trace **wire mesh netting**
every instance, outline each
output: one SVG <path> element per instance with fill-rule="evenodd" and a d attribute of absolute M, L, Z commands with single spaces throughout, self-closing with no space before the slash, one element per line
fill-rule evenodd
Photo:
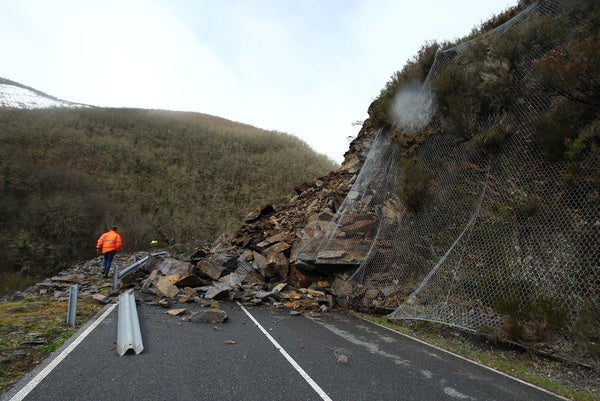
<path fill-rule="evenodd" d="M 575 348 L 574 341 L 585 320 L 600 315 L 600 192 L 597 183 L 584 182 L 568 186 L 561 177 L 567 163 L 546 160 L 534 136 L 534 120 L 537 114 L 548 109 L 551 100 L 540 91 L 532 91 L 523 103 L 512 107 L 514 132 L 498 152 L 484 151 L 479 141 L 434 130 L 410 157 L 391 132 L 380 130 L 374 137 L 369 153 L 352 189 L 335 215 L 312 223 L 320 235 L 307 236 L 298 253 L 298 261 L 309 260 L 322 264 L 357 265 L 348 282 L 353 286 L 347 302 L 356 310 L 387 311 L 391 320 L 414 319 L 432 321 L 493 335 L 501 332 L 518 341 L 546 342 L 553 351 L 570 352 Z M 469 55 L 481 42 L 493 49 L 493 41 L 539 18 L 551 18 L 560 11 L 560 2 L 545 1 L 533 4 L 512 19 L 485 35 L 438 54 L 421 91 L 428 91 L 432 79 L 447 67 L 468 69 L 474 60 Z M 415 130 L 427 125 L 440 127 L 444 122 L 442 116 L 427 123 L 433 101 L 426 95 L 418 98 L 410 113 L 419 116 L 416 125 L 405 124 L 405 129 Z M 532 60 L 541 57 L 545 50 L 533 48 L 526 50 L 528 63 L 523 63 L 514 74 L 526 85 L 536 84 L 529 77 Z M 506 115 L 494 115 L 484 121 L 474 121 L 472 129 L 482 131 L 502 125 Z M 581 163 L 581 169 L 597 174 L 600 164 L 597 154 L 589 154 Z M 422 204 L 406 202 L 406 194 L 411 191 L 427 199 Z M 427 182 L 427 193 L 418 192 L 418 184 Z M 402 103 L 405 110 L 412 106 Z M 598 330 L 598 323 L 591 330 Z"/>

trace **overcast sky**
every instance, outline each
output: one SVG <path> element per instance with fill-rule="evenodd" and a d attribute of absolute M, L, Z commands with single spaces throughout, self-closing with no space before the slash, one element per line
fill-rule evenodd
<path fill-rule="evenodd" d="M 0 0 L 0 76 L 40 90 L 61 99 L 99 106 L 148 108 L 202 112 L 253 125 L 260 128 L 284 132 L 300 137 L 314 149 L 341 163 L 351 138 L 355 137 L 360 127 L 352 124 L 367 118 L 367 109 L 394 72 L 400 70 L 428 40 L 452 40 L 466 35 L 483 21 L 517 4 L 516 0 L 164 0 Z"/>

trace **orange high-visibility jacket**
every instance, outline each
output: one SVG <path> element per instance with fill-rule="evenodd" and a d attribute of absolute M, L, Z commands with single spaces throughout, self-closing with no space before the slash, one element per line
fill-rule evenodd
<path fill-rule="evenodd" d="M 113 251 L 116 251 L 120 249 L 122 245 L 122 241 L 120 236 L 115 230 L 111 230 L 103 234 L 98 240 L 96 248 L 101 249 L 103 254 Z"/>

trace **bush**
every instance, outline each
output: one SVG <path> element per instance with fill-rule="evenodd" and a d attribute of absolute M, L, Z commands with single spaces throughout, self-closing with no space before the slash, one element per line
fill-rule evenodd
<path fill-rule="evenodd" d="M 584 40 L 570 44 L 565 51 L 554 49 L 548 52 L 541 58 L 534 60 L 533 65 L 534 76 L 540 81 L 546 91 L 555 96 L 560 96 L 575 102 L 594 107 L 595 112 L 600 104 L 600 38 L 590 37 Z"/>
<path fill-rule="evenodd" d="M 576 346 L 584 352 L 596 358 L 600 357 L 600 311 L 590 306 L 589 308 L 585 308 L 579 315 L 579 317 L 572 327 L 572 332 L 573 336 L 576 340 Z"/>
<path fill-rule="evenodd" d="M 577 131 L 574 122 L 571 121 L 572 117 L 565 108 L 557 104 L 552 109 L 545 113 L 540 114 L 535 121 L 535 129 L 534 133 L 536 140 L 542 151 L 545 158 L 551 161 L 558 161 L 562 159 L 566 150 L 565 139 L 576 137 Z"/>
<path fill-rule="evenodd" d="M 496 303 L 496 309 L 507 316 L 503 328 L 505 334 L 509 339 L 525 343 L 534 343 L 544 341 L 552 334 L 563 327 L 567 323 L 568 311 L 565 307 L 561 305 L 555 300 L 547 297 L 531 298 L 527 299 L 523 294 L 517 294 L 513 291 L 507 291 L 504 298 L 500 298 Z"/>
<path fill-rule="evenodd" d="M 483 133 L 477 136 L 476 139 L 477 144 L 483 149 L 489 152 L 497 152 L 501 150 L 502 145 L 508 141 L 515 131 L 514 117 L 511 115 L 504 115 L 501 117 L 496 119 L 495 123 Z"/>
<path fill-rule="evenodd" d="M 432 177 L 428 172 L 424 170 L 422 164 L 418 158 L 414 157 L 409 159 L 405 159 L 401 162 L 402 180 L 401 184 L 397 191 L 398 195 L 402 200 L 407 209 L 416 212 L 421 210 L 429 197 L 431 181 Z"/>

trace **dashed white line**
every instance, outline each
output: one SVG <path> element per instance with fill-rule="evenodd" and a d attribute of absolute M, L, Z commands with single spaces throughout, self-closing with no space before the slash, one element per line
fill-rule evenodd
<path fill-rule="evenodd" d="M 112 303 L 102 315 L 89 326 L 76 338 L 55 358 L 30 381 L 18 392 L 9 401 L 21 401 L 64 359 L 108 316 L 114 309 L 118 305 Z"/>
<path fill-rule="evenodd" d="M 238 302 L 238 304 L 241 308 L 260 330 L 286 359 L 322 399 L 328 401 L 332 401 L 330 397 L 326 393 L 302 368 L 278 343 L 258 321 L 251 315 L 247 309 Z"/>

